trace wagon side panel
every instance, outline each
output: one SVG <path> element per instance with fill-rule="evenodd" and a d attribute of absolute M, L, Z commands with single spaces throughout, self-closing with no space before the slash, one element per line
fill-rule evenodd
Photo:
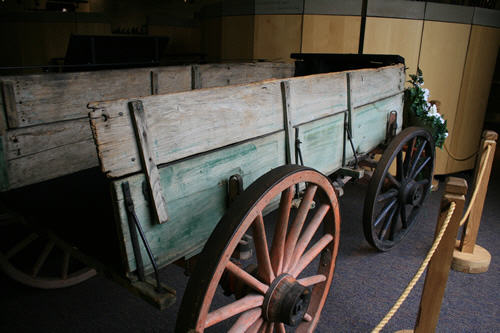
<path fill-rule="evenodd" d="M 159 169 L 161 182 L 169 214 L 169 222 L 162 224 L 157 224 L 151 214 L 151 206 L 143 191 L 143 184 L 145 177 L 141 174 L 127 177 L 113 182 L 113 189 L 116 199 L 114 205 L 119 219 L 118 224 L 122 237 L 122 247 L 127 271 L 134 271 L 136 267 L 121 186 L 122 182 L 129 182 L 136 212 L 158 264 L 164 265 L 186 256 L 190 256 L 199 252 L 227 208 L 227 180 L 231 175 L 238 174 L 242 176 L 245 187 L 272 168 L 285 164 L 284 132 L 280 131 L 274 134 L 245 142 L 174 163 Z M 147 271 L 152 269 L 144 247 L 141 251 Z"/>

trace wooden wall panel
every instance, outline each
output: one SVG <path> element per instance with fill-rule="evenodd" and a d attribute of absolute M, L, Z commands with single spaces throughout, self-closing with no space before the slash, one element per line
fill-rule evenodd
<path fill-rule="evenodd" d="M 480 142 L 484 118 L 488 102 L 489 93 L 494 72 L 497 55 L 500 44 L 500 29 L 496 28 L 479 26 L 473 26 L 472 28 L 464 73 L 453 131 L 453 140 L 448 141 L 447 145 L 450 151 L 455 157 L 462 158 L 468 157 L 478 149 Z M 447 173 L 451 173 L 474 168 L 475 158 L 472 158 L 466 161 L 456 161 L 453 159 L 449 159 L 447 167 Z"/>
<path fill-rule="evenodd" d="M 465 24 L 425 21 L 423 35 L 419 65 L 423 71 L 424 79 L 424 86 L 430 90 L 431 94 L 430 99 L 441 101 L 441 112 L 448 121 L 448 127 L 450 134 L 445 144 L 449 145 L 459 133 L 454 133 L 455 118 L 458 102 L 469 37 L 471 26 Z M 448 160 L 448 156 L 444 150 L 437 149 L 435 173 L 440 174 L 448 173 L 447 166 Z"/>
<path fill-rule="evenodd" d="M 304 15 L 302 43 L 302 52 L 307 53 L 357 53 L 359 41 L 361 18 L 357 16 L 319 15 Z"/>
<path fill-rule="evenodd" d="M 407 80 L 409 80 L 409 74 L 415 74 L 417 69 L 422 32 L 423 20 L 417 20 L 390 18 L 368 17 L 366 21 L 366 26 L 363 52 L 366 54 L 397 54 L 405 57 L 405 64 L 408 68 L 406 72 L 407 76 Z"/>
<path fill-rule="evenodd" d="M 222 60 L 235 60 L 246 61 L 252 59 L 254 43 L 254 15 L 248 15 L 246 16 L 228 16 L 222 18 L 222 32 L 221 36 L 222 42 Z"/>
<path fill-rule="evenodd" d="M 199 53 L 201 48 L 201 35 L 199 27 L 182 27 L 178 26 L 156 25 L 149 25 L 149 35 L 156 36 L 168 36 L 170 39 L 168 44 L 164 52 L 169 54 L 188 53 Z"/>
<path fill-rule="evenodd" d="M 301 15 L 255 15 L 254 55 L 254 59 L 279 60 L 285 60 L 290 61 L 290 53 L 300 52 L 302 21 Z"/>

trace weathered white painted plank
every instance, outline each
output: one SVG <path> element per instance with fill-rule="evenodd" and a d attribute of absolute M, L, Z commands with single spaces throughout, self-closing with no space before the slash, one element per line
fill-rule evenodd
<path fill-rule="evenodd" d="M 240 86 L 232 86 L 220 88 L 204 89 L 187 92 L 147 97 L 142 99 L 150 132 L 153 155 L 159 165 L 182 158 L 274 132 L 283 129 L 282 101 L 279 80 Z M 109 101 L 90 105 L 96 109 L 90 113 L 91 121 L 98 149 L 102 170 L 112 178 L 140 171 L 141 167 L 133 130 L 127 107 L 128 100 Z"/>
<path fill-rule="evenodd" d="M 146 96 L 151 94 L 151 85 L 150 78 L 152 68 L 142 68 L 140 69 L 116 70 L 74 73 L 56 73 L 20 76 L 10 76 L 4 77 L 0 80 L 13 84 L 15 98 L 17 127 L 22 127 L 64 120 L 75 119 L 85 117 L 89 111 L 85 108 L 89 101 L 112 99 L 117 98 Z"/>
<path fill-rule="evenodd" d="M 293 78 L 289 80 L 291 99 L 291 114 L 292 122 L 293 126 L 317 119 L 343 111 L 348 109 L 347 108 L 346 72 L 332 73 Z"/>
<path fill-rule="evenodd" d="M 389 66 L 376 69 L 364 69 L 350 72 L 351 78 L 351 99 L 353 107 L 358 107 L 393 95 L 404 90 L 404 82 L 405 78 L 404 65 L 399 65 Z"/>
<path fill-rule="evenodd" d="M 228 64 L 215 64 L 199 65 L 198 70 L 200 82 L 200 88 L 207 88 L 224 86 L 238 84 L 247 84 L 253 82 L 275 78 L 275 79 L 292 77 L 294 74 L 294 64 L 278 63 L 262 62 L 264 63 L 250 63 Z"/>
<path fill-rule="evenodd" d="M 151 218 L 150 207 L 143 194 L 142 185 L 145 178 L 142 173 L 112 182 L 115 200 L 114 204 L 119 219 L 118 224 L 122 237 L 121 242 L 128 271 L 135 270 L 135 263 L 121 187 L 121 183 L 125 181 L 129 182 L 136 212 L 155 257 L 162 266 L 189 254 L 200 251 L 206 240 L 225 212 L 227 199 L 226 182 L 231 175 L 238 174 L 242 176 L 245 188 L 259 177 L 273 168 L 285 164 L 284 131 L 271 135 L 177 162 L 160 169 L 161 184 L 167 200 L 170 222 L 159 225 Z M 143 261 L 151 269 L 145 250 L 142 246 Z"/>
<path fill-rule="evenodd" d="M 165 67 L 160 67 L 153 69 L 154 73 L 158 73 L 158 94 L 175 93 L 173 92 L 187 91 L 191 89 L 191 66 L 167 66 Z M 134 95 L 130 95 L 126 96 L 122 96 L 123 98 L 128 97 L 137 97 Z"/>
<path fill-rule="evenodd" d="M 48 124 L 25 128 L 10 130 L 6 132 L 7 144 L 6 156 L 8 160 L 20 158 L 28 155 L 32 155 L 62 146 L 75 144 L 84 141 L 92 141 L 92 135 L 88 119 L 80 119 Z M 94 153 L 94 160 L 97 155 Z"/>
<path fill-rule="evenodd" d="M 16 188 L 69 174 L 96 166 L 98 163 L 95 148 L 92 140 L 89 140 L 62 146 L 35 154 L 8 161 L 8 167 L 9 177 L 8 182 L 9 188 Z"/>

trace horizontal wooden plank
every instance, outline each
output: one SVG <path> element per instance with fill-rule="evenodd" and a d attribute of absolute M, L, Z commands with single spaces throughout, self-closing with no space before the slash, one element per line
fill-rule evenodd
<path fill-rule="evenodd" d="M 187 91 L 191 89 L 191 66 L 166 66 L 164 67 L 159 67 L 154 69 L 154 72 L 158 73 L 158 94 L 174 93 L 175 92 Z M 133 95 L 129 95 L 127 96 L 121 96 L 124 97 L 136 97 Z"/>
<path fill-rule="evenodd" d="M 84 141 L 88 141 L 92 140 L 92 132 L 91 132 L 88 119 L 79 119 L 30 127 L 11 130 L 6 132 L 7 143 L 6 158 L 10 160 L 38 153 L 66 145 L 70 145 Z"/>
<path fill-rule="evenodd" d="M 291 121 L 294 126 L 300 124 L 317 119 L 343 111 L 347 110 L 347 95 L 346 72 L 323 74 L 294 78 L 289 80 L 290 90 L 290 99 Z"/>
<path fill-rule="evenodd" d="M 405 73 L 403 64 L 374 69 L 364 69 L 350 72 L 350 78 L 351 100 L 353 107 L 358 107 L 381 99 L 395 95 L 398 92 L 402 92 L 404 89 Z"/>
<path fill-rule="evenodd" d="M 255 84 L 215 88 L 147 97 L 142 99 L 150 133 L 153 154 L 158 165 L 175 160 L 274 132 L 283 129 L 283 120 L 280 81 L 274 80 Z M 110 177 L 116 177 L 140 171 L 141 167 L 133 130 L 127 107 L 128 100 L 113 101 L 93 104 L 95 110 L 90 113 L 91 121 L 99 153 L 102 169 Z"/>
<path fill-rule="evenodd" d="M 142 184 L 146 179 L 142 173 L 112 182 L 115 200 L 114 205 L 119 219 L 118 226 L 122 236 L 122 246 L 128 271 L 135 271 L 135 262 L 121 187 L 123 181 L 129 182 L 136 212 L 155 257 L 161 267 L 188 254 L 200 251 L 206 240 L 226 210 L 226 181 L 231 175 L 238 174 L 242 176 L 245 188 L 259 177 L 273 168 L 285 164 L 284 131 L 274 134 L 174 163 L 159 169 L 162 188 L 167 199 L 167 207 L 169 214 L 169 222 L 161 225 L 155 223 L 149 205 L 144 196 Z M 152 269 L 143 246 L 141 251 L 147 271 Z"/>
<path fill-rule="evenodd" d="M 199 65 L 200 85 L 201 88 L 205 88 L 218 87 L 237 84 L 246 84 L 258 81 L 275 78 L 278 79 L 292 77 L 294 74 L 295 67 L 293 64 L 281 63 L 274 63 L 266 62 L 260 63 L 225 64 L 213 64 Z"/>
<path fill-rule="evenodd" d="M 376 102 L 372 104 L 367 105 L 354 109 L 352 113 L 352 121 L 353 141 L 356 151 L 360 153 L 366 153 L 372 150 L 385 140 L 387 123 L 388 117 L 391 111 L 397 111 L 398 115 L 397 119 L 398 127 L 398 133 L 402 126 L 403 94 L 400 93 L 396 95 Z M 346 146 L 346 152 L 352 157 L 350 146 Z"/>
<path fill-rule="evenodd" d="M 344 112 L 299 126 L 299 138 L 302 143 L 301 150 L 305 166 L 311 167 L 324 173 L 329 174 L 341 167 L 342 161 L 343 146 L 344 124 Z"/>
<path fill-rule="evenodd" d="M 68 145 L 64 145 L 53 149 L 43 151 L 37 154 L 24 156 L 24 157 L 8 161 L 8 168 L 9 176 L 8 183 L 10 189 L 44 181 L 93 167 L 98 166 L 97 156 L 92 138 L 89 140 Z"/>
<path fill-rule="evenodd" d="M 85 117 L 88 112 L 86 105 L 90 101 L 129 97 L 146 96 L 151 94 L 151 87 L 150 78 L 151 68 L 143 68 L 139 69 L 116 70 L 74 73 L 57 73 L 21 76 L 12 76 L 2 77 L 2 81 L 13 84 L 18 127 L 22 127 L 58 121 Z"/>

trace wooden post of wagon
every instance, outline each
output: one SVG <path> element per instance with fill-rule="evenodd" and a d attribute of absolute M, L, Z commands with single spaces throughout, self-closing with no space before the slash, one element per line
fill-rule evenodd
<path fill-rule="evenodd" d="M 436 328 L 450 268 L 454 246 L 465 202 L 465 195 L 467 191 L 467 182 L 463 179 L 451 177 L 446 180 L 444 195 L 441 200 L 440 213 L 436 229 L 436 237 L 439 232 L 446 218 L 451 202 L 455 202 L 456 205 L 454 213 L 444 234 L 429 264 L 426 276 L 415 329 L 415 333 L 423 333 L 434 332 Z"/>
<path fill-rule="evenodd" d="M 472 205 L 470 215 L 463 230 L 462 239 L 457 242 L 457 248 L 454 252 L 452 266 L 453 270 L 469 273 L 481 273 L 487 271 L 491 260 L 491 256 L 487 250 L 476 244 L 477 237 L 480 224 L 491 171 L 495 153 L 496 143 L 498 136 L 497 132 L 487 130 L 483 132 L 483 136 L 480 147 L 482 154 L 478 157 L 475 170 L 475 186 L 478 192 L 474 202 L 471 202 Z M 481 172 L 484 167 L 484 174 L 480 180 Z M 486 153 L 489 145 L 489 154 Z"/>

